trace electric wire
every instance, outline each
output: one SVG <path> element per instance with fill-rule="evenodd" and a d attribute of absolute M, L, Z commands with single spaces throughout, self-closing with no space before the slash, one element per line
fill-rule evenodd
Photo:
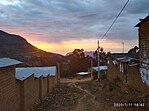
<path fill-rule="evenodd" d="M 122 8 L 114 20 L 110 26 L 104 34 L 100 40 L 101 41 L 104 37 L 105 39 L 105 37 L 110 30 L 117 20 L 127 5 L 130 0 L 127 0 L 127 1 Z"/>

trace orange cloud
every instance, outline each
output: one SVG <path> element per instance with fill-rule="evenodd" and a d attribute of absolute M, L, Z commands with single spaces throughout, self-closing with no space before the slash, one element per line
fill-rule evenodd
<path fill-rule="evenodd" d="M 95 51 L 97 48 L 97 39 L 92 39 L 94 38 L 89 39 L 73 40 L 67 41 L 63 41 L 59 43 L 56 43 L 44 42 L 40 40 L 38 40 L 36 39 L 42 35 L 27 33 L 22 30 L 21 29 L 21 28 L 14 29 L 10 28 L 8 28 L 4 30 L 7 31 L 5 32 L 16 34 L 26 38 L 28 41 L 30 43 L 38 48 L 39 48 L 46 51 L 50 52 L 59 53 L 64 55 L 69 52 L 71 52 L 75 49 L 78 48 L 82 48 L 86 51 Z M 115 42 L 108 40 L 104 40 L 100 42 L 100 46 L 104 48 L 104 51 L 118 52 L 121 53 L 122 51 L 123 45 L 122 47 L 122 42 Z M 126 42 L 125 48 L 125 52 L 127 52 L 130 48 L 131 47 L 127 45 L 127 44 Z"/>
<path fill-rule="evenodd" d="M 70 41 L 58 43 L 49 43 L 37 41 L 36 42 L 34 41 L 31 42 L 33 45 L 37 47 L 46 51 L 58 53 L 64 54 L 64 55 L 69 52 L 71 52 L 75 49 L 78 48 L 82 48 L 86 51 L 95 51 L 97 48 L 97 40 L 96 40 L 90 39 L 92 40 L 83 40 L 79 41 L 73 40 L 75 41 Z M 122 47 L 123 49 L 122 43 L 113 43 L 109 41 L 107 42 L 102 42 L 101 41 L 100 46 L 104 48 L 104 51 L 118 52 L 121 53 L 122 51 Z M 126 51 L 130 48 L 126 47 L 125 46 L 125 51 Z"/>

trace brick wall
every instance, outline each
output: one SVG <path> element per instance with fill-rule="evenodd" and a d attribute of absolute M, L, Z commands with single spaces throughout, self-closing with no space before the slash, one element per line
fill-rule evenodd
<path fill-rule="evenodd" d="M 146 21 L 140 25 L 139 30 L 139 45 L 140 51 L 139 49 L 140 53 L 141 60 L 140 63 L 142 64 L 144 56 L 144 50 L 147 54 L 148 59 L 149 57 L 149 43 L 148 45 L 149 41 L 149 27 L 148 29 L 149 25 L 149 20 L 147 21 Z"/>
<path fill-rule="evenodd" d="M 148 86 L 149 89 L 149 78 L 148 80 L 149 76 L 149 68 L 148 70 L 149 66 L 148 67 L 149 59 L 149 17 L 148 15 L 144 21 L 143 19 L 143 21 L 139 26 L 139 46 L 140 62 L 140 73 L 144 80 L 142 81 L 145 81 Z"/>
<path fill-rule="evenodd" d="M 20 98 L 19 93 L 20 95 L 19 85 L 15 78 L 15 67 L 6 67 L 4 68 L 0 68 L 0 111 L 19 111 L 20 109 Z"/>

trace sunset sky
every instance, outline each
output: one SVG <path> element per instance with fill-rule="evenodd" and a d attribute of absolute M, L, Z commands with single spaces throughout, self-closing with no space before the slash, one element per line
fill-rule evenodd
<path fill-rule="evenodd" d="M 107 30 L 119 12 L 126 2 L 128 0 L 0 0 L 0 30 L 6 31 L 6 32 L 15 34 L 20 35 L 28 40 L 29 42 L 37 47 L 47 51 L 58 53 L 65 55 L 67 52 L 71 52 L 76 48 L 82 48 L 88 51 L 92 51 L 96 50 L 97 46 L 97 40 L 100 40 L 103 35 Z M 131 48 L 138 44 L 138 29 L 134 27 L 138 22 L 140 18 L 143 18 L 149 14 L 149 0 L 130 0 L 128 4 L 112 28 L 104 39 L 100 42 L 100 46 L 104 48 L 105 51 L 118 52 L 122 52 L 122 42 L 126 43 L 125 44 L 125 53 Z"/>

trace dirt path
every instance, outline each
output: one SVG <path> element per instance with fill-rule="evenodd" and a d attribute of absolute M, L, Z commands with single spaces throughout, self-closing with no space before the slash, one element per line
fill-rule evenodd
<path fill-rule="evenodd" d="M 69 80 L 70 79 L 61 80 L 61 83 L 68 83 L 67 86 L 74 87 L 79 90 L 83 93 L 84 93 L 81 98 L 78 99 L 77 102 L 76 106 L 74 107 L 73 111 L 91 111 L 94 107 L 94 111 L 97 111 L 95 110 L 99 111 L 98 107 L 96 107 L 100 105 L 99 104 L 96 100 L 95 102 L 95 98 L 96 96 L 92 94 L 87 90 L 84 89 L 80 86 L 76 84 L 81 83 L 92 80 L 89 78 L 86 79 L 79 80 L 75 79 Z"/>
<path fill-rule="evenodd" d="M 60 80 L 60 83 L 80 83 L 88 81 L 91 81 L 91 78 L 87 78 L 79 80 L 76 78 L 72 79 L 68 79 L 64 78 Z"/>
<path fill-rule="evenodd" d="M 115 94 L 115 92 L 113 92 L 113 93 L 106 90 L 104 89 L 103 91 L 103 84 L 101 83 L 94 82 L 90 82 L 89 83 L 90 79 L 76 80 L 78 79 L 65 79 L 61 80 L 61 82 L 49 95 L 34 111 L 147 111 L 138 109 L 133 110 L 132 108 L 128 108 L 131 110 L 120 108 L 114 107 L 113 104 L 113 99 L 116 97 L 117 99 L 115 100 L 119 100 L 119 98 L 117 98 L 117 96 L 114 96 Z M 112 94 L 114 94 L 113 96 L 115 97 L 112 99 Z"/>
<path fill-rule="evenodd" d="M 96 95 L 92 94 L 91 92 L 87 90 L 82 88 L 82 87 L 78 85 L 77 86 L 75 82 L 70 85 L 72 85 L 76 88 L 83 92 L 84 92 L 84 96 L 83 96 L 79 99 L 77 104 L 74 110 L 75 111 L 112 111 L 112 108 L 105 108 L 105 105 L 102 105 L 104 104 L 97 101 L 96 100 Z M 116 111 L 116 110 L 117 109 L 113 110 Z"/>
<path fill-rule="evenodd" d="M 113 111 L 111 107 L 105 108 L 105 104 L 101 103 L 97 101 L 96 100 L 96 95 L 92 94 L 90 91 L 83 88 L 79 85 L 77 84 L 79 83 L 83 83 L 89 81 L 91 81 L 91 79 L 89 78 L 85 79 L 79 80 L 76 79 L 72 79 L 72 80 L 67 79 L 61 80 L 61 83 L 67 83 L 67 86 L 74 87 L 79 90 L 83 93 L 84 93 L 77 101 L 77 103 L 72 111 Z M 116 109 L 114 111 L 118 111 Z"/>
<path fill-rule="evenodd" d="M 96 96 L 90 93 L 89 91 L 82 88 L 80 87 L 82 86 L 77 86 L 75 83 L 71 85 L 75 85 L 73 86 L 84 92 L 88 95 L 90 95 L 94 100 Z"/>

